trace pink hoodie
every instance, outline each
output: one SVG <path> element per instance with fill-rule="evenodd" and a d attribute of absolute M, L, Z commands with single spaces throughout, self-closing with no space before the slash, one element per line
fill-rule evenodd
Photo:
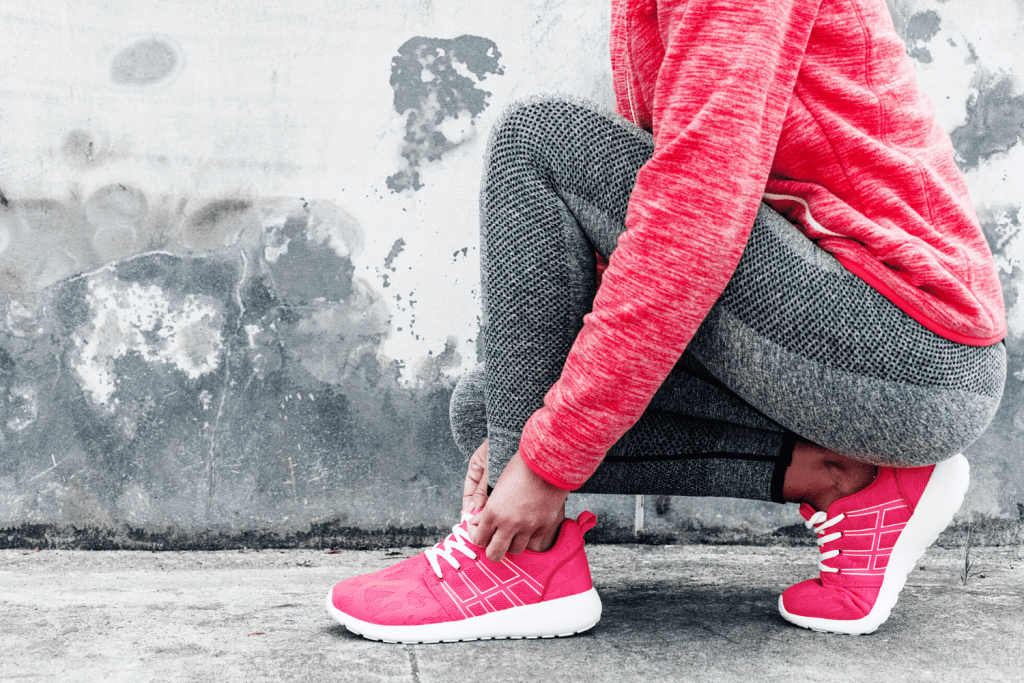
<path fill-rule="evenodd" d="M 519 452 L 534 472 L 559 488 L 576 489 L 592 474 L 609 448 L 636 422 L 728 282 L 743 251 L 762 198 L 839 261 L 927 328 L 952 341 L 983 347 L 1000 341 L 1006 332 L 1000 281 L 948 137 L 935 122 L 932 104 L 916 84 L 914 69 L 894 28 L 884 0 L 613 0 L 611 42 L 612 66 L 619 113 L 654 134 L 655 152 L 639 173 L 626 216 L 626 229 L 606 270 L 594 306 L 572 348 L 562 374 L 524 430 Z"/>

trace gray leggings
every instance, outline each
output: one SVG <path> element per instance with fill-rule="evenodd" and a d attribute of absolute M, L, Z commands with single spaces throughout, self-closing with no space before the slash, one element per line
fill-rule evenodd
<path fill-rule="evenodd" d="M 1005 346 L 973 347 L 949 341 L 929 331 L 841 265 L 770 208 L 762 204 L 736 272 L 641 419 L 612 449 L 580 492 L 718 496 L 781 501 L 782 479 L 796 440 L 812 442 L 855 459 L 882 465 L 919 466 L 938 462 L 964 449 L 984 431 L 998 408 L 1006 376 Z M 653 153 L 652 136 L 598 105 L 566 98 L 538 98 L 510 107 L 491 133 L 481 194 L 484 366 L 464 374 L 453 395 L 450 412 L 454 439 L 467 456 L 488 437 L 491 485 L 518 448 L 520 432 L 559 373 L 596 293 L 595 251 L 607 258 L 615 248 L 637 172 Z"/>

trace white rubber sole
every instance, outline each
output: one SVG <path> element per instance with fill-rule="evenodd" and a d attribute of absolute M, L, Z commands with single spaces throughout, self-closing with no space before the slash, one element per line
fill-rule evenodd
<path fill-rule="evenodd" d="M 391 626 L 374 624 L 357 619 L 335 608 L 329 591 L 326 602 L 327 613 L 351 632 L 369 639 L 393 643 L 429 643 L 500 639 L 532 639 L 570 636 L 591 629 L 600 620 L 602 605 L 597 592 L 593 587 L 586 592 L 535 604 L 515 607 L 457 621 L 413 626 Z"/>
<path fill-rule="evenodd" d="M 793 624 L 816 631 L 855 635 L 872 633 L 888 619 L 909 574 L 927 549 L 950 523 L 961 506 L 969 484 L 969 463 L 960 453 L 952 458 L 937 464 L 916 509 L 893 548 L 875 604 L 867 615 L 857 620 L 835 620 L 794 615 L 785 610 L 781 594 L 777 605 L 781 616 Z"/>

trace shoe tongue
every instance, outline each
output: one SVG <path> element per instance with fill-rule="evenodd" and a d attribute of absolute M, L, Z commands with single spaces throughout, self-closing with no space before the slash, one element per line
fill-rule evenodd
<path fill-rule="evenodd" d="M 811 517 L 818 512 L 814 507 L 807 503 L 801 503 L 799 510 L 802 517 L 806 520 L 810 520 Z"/>

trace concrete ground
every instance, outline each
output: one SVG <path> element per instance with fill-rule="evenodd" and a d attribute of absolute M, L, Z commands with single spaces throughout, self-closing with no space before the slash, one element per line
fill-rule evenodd
<path fill-rule="evenodd" d="M 327 617 L 321 605 L 329 587 L 339 579 L 385 567 L 416 550 L 326 552 L 314 550 L 187 552 L 0 551 L 0 681 L 37 681 L 441 681 L 703 681 L 1020 681 L 1024 680 L 1024 552 L 1019 548 L 975 548 L 975 574 L 962 586 L 963 550 L 930 549 L 914 572 L 890 620 L 872 636 L 823 635 L 790 626 L 776 614 L 776 597 L 787 585 L 815 574 L 816 549 L 736 546 L 603 546 L 588 548 L 595 581 L 604 602 L 604 618 L 590 633 L 564 639 L 404 646 L 371 642 L 350 634 Z"/>

